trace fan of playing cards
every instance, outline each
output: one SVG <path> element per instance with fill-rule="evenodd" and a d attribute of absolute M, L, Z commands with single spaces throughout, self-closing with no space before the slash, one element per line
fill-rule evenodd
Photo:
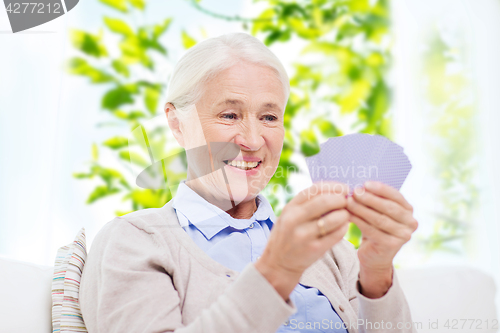
<path fill-rule="evenodd" d="M 355 188 L 363 186 L 364 182 L 370 180 L 379 181 L 389 185 L 399 190 L 411 169 L 411 165 L 407 157 L 403 152 L 403 148 L 384 137 L 379 135 L 361 134 L 352 134 L 339 137 L 330 138 L 320 146 L 320 153 L 305 159 L 313 182 L 324 181 L 337 181 L 347 184 L 351 190 L 351 194 Z"/>

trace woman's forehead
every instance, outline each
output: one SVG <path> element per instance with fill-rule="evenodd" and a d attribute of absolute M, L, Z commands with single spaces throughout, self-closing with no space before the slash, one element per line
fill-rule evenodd
<path fill-rule="evenodd" d="M 215 87 L 226 88 L 236 87 L 245 88 L 264 88 L 266 89 L 282 87 L 283 85 L 277 72 L 271 68 L 263 65 L 241 62 L 213 74 L 205 82 L 205 88 Z"/>
<path fill-rule="evenodd" d="M 268 77 L 264 80 L 258 77 L 249 78 L 245 78 L 241 80 L 234 80 L 227 78 L 221 77 L 218 81 L 213 80 L 206 83 L 203 88 L 200 102 L 213 108 L 228 107 L 241 107 L 251 105 L 255 107 L 270 109 L 282 109 L 285 104 L 285 92 L 283 86 L 277 77 L 274 77 L 274 82 L 270 82 Z"/>
<path fill-rule="evenodd" d="M 223 106 L 221 107 L 228 106 L 241 106 L 249 102 L 248 98 L 237 99 L 231 98 L 222 98 L 221 101 L 215 101 L 212 106 L 218 107 Z M 275 108 L 279 109 L 280 108 L 279 104 L 275 102 L 270 100 L 266 101 L 264 98 L 262 101 L 257 101 L 256 103 L 263 108 L 271 109 Z"/>

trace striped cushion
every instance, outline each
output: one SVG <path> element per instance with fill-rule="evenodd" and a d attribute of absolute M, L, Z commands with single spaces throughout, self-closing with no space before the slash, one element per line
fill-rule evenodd
<path fill-rule="evenodd" d="M 73 243 L 69 244 L 58 249 L 55 264 L 52 286 L 52 322 L 53 332 L 87 332 L 82 316 L 78 300 L 81 275 L 87 255 L 86 246 L 85 231 L 83 227 L 78 233 Z"/>

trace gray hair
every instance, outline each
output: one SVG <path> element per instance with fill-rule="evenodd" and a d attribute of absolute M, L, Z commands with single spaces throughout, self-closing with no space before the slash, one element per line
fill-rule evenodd
<path fill-rule="evenodd" d="M 256 38 L 246 33 L 230 33 L 202 41 L 188 50 L 177 63 L 169 82 L 167 92 L 167 101 L 173 104 L 179 116 L 185 116 L 194 109 L 194 104 L 198 102 L 202 94 L 202 85 L 222 71 L 233 66 L 239 62 L 243 61 L 268 67 L 274 70 L 282 83 L 286 98 L 288 100 L 290 89 L 289 79 L 284 67 L 275 54 Z"/>

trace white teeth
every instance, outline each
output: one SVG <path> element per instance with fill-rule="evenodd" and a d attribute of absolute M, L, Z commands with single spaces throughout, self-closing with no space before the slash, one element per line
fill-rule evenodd
<path fill-rule="evenodd" d="M 252 162 L 242 161 L 240 160 L 236 161 L 232 160 L 234 161 L 228 161 L 227 164 L 232 166 L 237 167 L 244 170 L 254 168 L 258 166 L 259 162 Z"/>

